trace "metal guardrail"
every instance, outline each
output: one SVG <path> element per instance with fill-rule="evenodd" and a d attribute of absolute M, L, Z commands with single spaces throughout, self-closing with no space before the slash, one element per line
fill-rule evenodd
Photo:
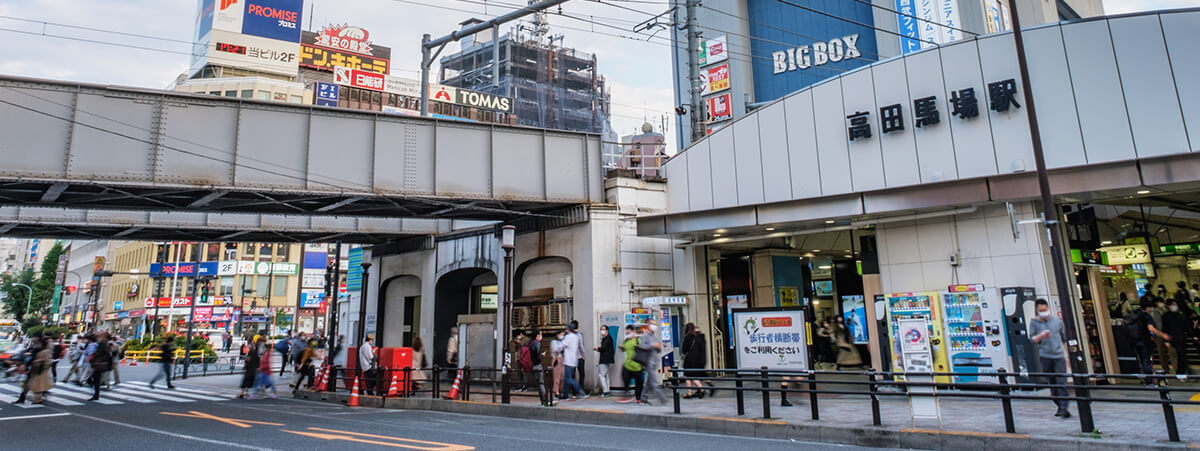
<path fill-rule="evenodd" d="M 1044 378 L 1053 377 L 1072 378 L 1073 384 L 1017 383 L 1010 379 L 1018 374 L 1003 371 L 979 375 L 998 377 L 996 383 L 970 382 L 915 382 L 907 380 L 905 376 L 961 376 L 955 373 L 903 373 L 872 371 L 858 372 L 808 370 L 770 370 L 765 367 L 757 370 L 737 369 L 671 369 L 667 384 L 673 391 L 674 414 L 681 414 L 681 392 L 695 389 L 684 385 L 688 381 L 709 382 L 734 382 L 733 386 L 714 385 L 703 389 L 734 392 L 738 415 L 745 415 L 745 396 L 746 392 L 762 394 L 762 418 L 771 418 L 770 393 L 791 393 L 808 394 L 812 420 L 820 420 L 819 394 L 860 395 L 869 397 L 874 426 L 882 425 L 879 398 L 883 396 L 906 397 L 928 396 L 952 398 L 990 399 L 1000 401 L 1007 433 L 1016 433 L 1012 400 L 1064 400 L 1077 402 L 1081 432 L 1092 433 L 1095 429 L 1091 406 L 1096 402 L 1143 404 L 1157 404 L 1161 406 L 1169 440 L 1175 442 L 1181 441 L 1175 414 L 1175 405 L 1200 405 L 1200 401 L 1172 399 L 1172 392 L 1196 391 L 1196 387 L 1176 388 L 1169 385 L 1168 380 L 1193 381 L 1200 378 L 1188 375 L 1170 376 L 1165 375 L 1020 373 L 1022 377 Z M 1076 391 L 1073 396 L 1041 396 L 1014 392 L 1043 388 L 1062 388 Z M 1096 397 L 1092 392 L 1156 393 L 1158 397 Z M 1091 382 L 1102 380 L 1135 380 L 1156 382 L 1151 386 L 1109 384 L 1096 385 Z M 867 392 L 842 389 L 822 389 L 821 384 L 866 386 Z M 913 387 L 935 388 L 929 392 L 908 390 Z M 703 373 L 703 377 L 685 376 L 689 374 Z M 890 386 L 895 390 L 880 390 Z M 841 379 L 826 378 L 835 376 Z"/>
<path fill-rule="evenodd" d="M 472 395 L 490 396 L 492 402 L 509 403 L 512 397 L 540 397 L 535 379 L 526 383 L 534 388 L 525 392 L 514 392 L 512 389 L 515 383 L 514 376 L 517 372 L 494 368 L 453 367 L 447 368 L 434 366 L 429 368 L 391 368 L 377 367 L 376 385 L 367 389 L 360 379 L 360 393 L 383 393 L 382 397 L 428 397 L 434 399 L 441 399 L 443 394 L 449 393 L 452 382 L 461 371 L 462 377 L 459 389 L 459 399 L 470 401 Z M 358 371 L 339 367 L 327 368 L 330 381 L 327 392 L 348 391 L 356 378 L 364 377 Z M 542 369 L 540 374 L 547 389 L 546 398 L 551 398 L 549 391 L 552 369 Z M 395 395 L 387 396 L 394 375 L 399 384 L 399 390 Z M 552 403 L 554 399 L 542 399 L 542 402 Z"/>

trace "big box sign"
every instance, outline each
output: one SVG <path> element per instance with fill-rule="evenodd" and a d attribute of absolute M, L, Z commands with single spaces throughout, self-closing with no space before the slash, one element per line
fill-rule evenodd
<path fill-rule="evenodd" d="M 809 369 L 805 315 L 803 310 L 777 310 L 739 309 L 732 312 L 733 325 L 736 330 L 736 347 L 739 369 L 758 369 L 764 367 L 771 369 L 800 370 Z"/>

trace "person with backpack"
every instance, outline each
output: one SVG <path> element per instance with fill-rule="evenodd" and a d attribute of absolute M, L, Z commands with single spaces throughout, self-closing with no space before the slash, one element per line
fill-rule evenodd
<path fill-rule="evenodd" d="M 169 336 L 159 345 L 160 355 L 160 369 L 149 382 L 149 389 L 155 389 L 154 385 L 161 377 L 166 379 L 168 389 L 175 389 L 171 379 L 172 366 L 174 362 L 175 350 L 173 340 L 173 336 Z"/>
<path fill-rule="evenodd" d="M 93 397 L 88 401 L 99 401 L 100 387 L 104 379 L 104 375 L 113 368 L 113 356 L 109 344 L 107 332 L 103 331 L 96 332 L 96 341 L 88 345 L 87 358 L 92 371 L 88 381 L 93 386 Z"/>
<path fill-rule="evenodd" d="M 265 396 L 265 389 L 269 387 L 272 392 L 272 398 L 278 398 L 278 392 L 272 379 L 272 375 L 270 359 L 270 353 L 265 346 L 263 348 L 257 370 L 258 370 L 256 381 L 256 390 L 247 398 L 250 399 Z M 286 353 L 283 357 L 286 358 Z"/>
<path fill-rule="evenodd" d="M 1141 373 L 1148 375 L 1154 373 L 1152 357 L 1155 347 L 1155 337 L 1169 341 L 1170 337 L 1158 330 L 1158 326 L 1151 313 L 1156 309 L 1156 298 L 1143 298 L 1139 309 L 1123 318 L 1123 324 L 1126 328 L 1127 333 L 1138 356 Z M 1150 380 L 1144 380 L 1149 385 L 1154 383 Z"/>
<path fill-rule="evenodd" d="M 632 380 L 634 384 L 634 397 L 620 400 L 618 402 L 625 403 L 634 402 L 641 403 L 645 378 L 644 365 L 638 361 L 637 350 L 639 347 L 639 340 L 633 325 L 626 325 L 625 330 L 625 337 L 621 345 L 625 356 L 622 366 L 622 377 L 623 383 L 627 384 Z"/>
<path fill-rule="evenodd" d="M 289 362 L 290 350 L 292 340 L 292 336 L 289 334 L 288 338 L 278 340 L 274 346 L 274 350 L 281 354 L 281 366 L 279 374 L 281 376 L 283 375 Z"/>
<path fill-rule="evenodd" d="M 601 327 L 601 336 L 600 345 L 593 350 L 599 353 L 599 361 L 597 371 L 597 376 L 601 390 L 601 396 L 605 398 L 611 397 L 609 374 L 610 367 L 615 361 L 615 348 L 613 339 L 608 332 L 608 327 Z"/>
<path fill-rule="evenodd" d="M 1036 345 L 1043 373 L 1066 374 L 1066 356 L 1063 345 L 1066 339 L 1065 329 L 1061 319 L 1051 316 L 1048 303 L 1045 299 L 1037 299 L 1034 304 L 1038 314 L 1029 324 L 1029 336 Z M 1069 396 L 1068 391 L 1060 386 L 1065 383 L 1065 376 L 1050 376 L 1048 382 L 1051 386 L 1051 395 L 1055 397 L 1064 397 Z M 1058 409 L 1055 415 L 1062 418 L 1071 417 L 1067 407 L 1069 403 L 1066 399 L 1053 399 Z"/>
<path fill-rule="evenodd" d="M 511 352 L 516 362 L 516 367 L 519 371 L 520 375 L 520 383 L 515 390 L 519 392 L 523 392 L 528 390 L 528 382 L 532 371 L 533 365 L 531 352 L 528 346 L 533 340 L 527 339 L 523 331 L 518 331 L 516 336 L 510 344 L 511 348 Z"/>

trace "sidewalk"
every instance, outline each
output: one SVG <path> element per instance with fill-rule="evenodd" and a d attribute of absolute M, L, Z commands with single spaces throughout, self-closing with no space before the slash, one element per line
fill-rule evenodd
<path fill-rule="evenodd" d="M 560 402 L 553 409 L 539 406 L 536 397 L 513 396 L 511 405 L 491 404 L 491 396 L 476 392 L 471 396 L 479 401 L 446 401 L 429 399 L 427 394 L 407 399 L 360 396 L 362 406 L 441 411 L 621 426 L 631 426 L 869 446 L 927 449 L 1027 449 L 1041 451 L 1055 449 L 1101 450 L 1106 449 L 1176 449 L 1200 446 L 1200 406 L 1178 406 L 1175 410 L 1182 443 L 1169 443 L 1162 409 L 1155 404 L 1093 403 L 1093 416 L 1098 432 L 1094 434 L 1081 434 L 1077 415 L 1064 419 L 1053 416 L 1055 408 L 1051 401 L 1013 400 L 1016 434 L 1006 434 L 1000 401 L 951 398 L 940 398 L 941 426 L 936 420 L 912 422 L 907 401 L 904 397 L 880 397 L 881 426 L 872 426 L 870 397 L 858 395 L 822 395 L 818 397 L 820 420 L 811 420 L 811 408 L 806 394 L 788 396 L 794 407 L 780 407 L 778 394 L 771 394 L 771 419 L 763 419 L 761 393 L 746 393 L 744 416 L 737 416 L 735 399 L 731 393 L 722 393 L 716 398 L 681 400 L 681 414 L 674 414 L 672 401 L 651 406 L 617 402 L 621 397 L 614 390 L 614 397 Z M 297 396 L 306 399 L 345 403 L 349 395 L 344 392 L 333 394 L 301 391 Z M 1072 415 L 1077 414 L 1072 403 Z"/>

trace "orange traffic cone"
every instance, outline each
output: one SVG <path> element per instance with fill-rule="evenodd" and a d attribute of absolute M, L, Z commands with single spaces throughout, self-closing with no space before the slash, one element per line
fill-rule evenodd
<path fill-rule="evenodd" d="M 390 387 L 388 391 L 386 396 L 394 396 L 398 393 L 398 388 L 397 384 L 398 382 L 398 377 L 394 372 Z"/>
<path fill-rule="evenodd" d="M 353 407 L 359 406 L 358 378 L 356 377 L 353 385 L 351 394 L 347 405 Z"/>
<path fill-rule="evenodd" d="M 327 367 L 322 367 L 321 370 L 316 379 L 316 382 L 313 386 L 313 390 L 320 391 L 325 391 L 325 382 L 327 374 Z"/>
<path fill-rule="evenodd" d="M 445 399 L 455 400 L 458 398 L 458 394 L 463 374 L 462 370 L 460 370 L 454 382 L 450 391 Z"/>
<path fill-rule="evenodd" d="M 120 361 L 120 365 L 125 366 L 127 365 L 127 359 L 123 358 Z"/>

